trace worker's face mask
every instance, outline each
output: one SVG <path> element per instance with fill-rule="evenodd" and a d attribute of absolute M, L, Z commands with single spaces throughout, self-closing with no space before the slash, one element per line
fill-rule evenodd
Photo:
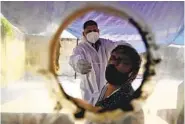
<path fill-rule="evenodd" d="M 87 34 L 86 37 L 88 41 L 92 43 L 96 43 L 96 42 L 99 38 L 99 33 L 97 32 L 91 32 Z"/>
<path fill-rule="evenodd" d="M 128 80 L 129 76 L 129 73 L 131 72 L 125 73 L 119 72 L 115 67 L 113 64 L 109 64 L 106 68 L 105 76 L 107 81 L 109 81 L 107 82 L 113 85 L 118 86 L 119 86 L 123 84 Z"/>

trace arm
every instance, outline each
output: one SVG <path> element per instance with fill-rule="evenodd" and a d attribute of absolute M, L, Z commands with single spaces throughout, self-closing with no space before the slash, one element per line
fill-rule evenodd
<path fill-rule="evenodd" d="M 121 41 L 116 42 L 116 46 L 120 45 L 124 45 L 128 46 L 133 47 L 133 46 L 125 41 L 121 40 Z"/>
<path fill-rule="evenodd" d="M 106 49 L 109 53 L 110 52 L 119 45 L 124 45 L 131 46 L 131 47 L 133 46 L 125 41 L 122 41 L 124 40 L 114 42 L 110 40 L 106 40 L 105 43 Z"/>
<path fill-rule="evenodd" d="M 82 45 L 81 47 L 80 45 L 76 47 L 73 51 L 73 55 L 71 57 L 70 55 L 70 59 L 69 63 L 75 71 L 82 74 L 86 74 L 91 71 L 92 68 L 91 63 L 90 64 L 86 58 L 85 53 L 87 52 L 83 51 Z"/>
<path fill-rule="evenodd" d="M 92 112 L 97 112 L 101 110 L 103 108 L 99 107 L 96 107 L 90 104 L 83 100 L 76 98 L 71 97 L 72 100 L 81 107 Z"/>
<path fill-rule="evenodd" d="M 78 45 L 77 47 L 73 49 L 73 54 L 70 56 L 69 63 L 74 70 L 74 71 L 79 72 L 79 69 L 77 67 L 77 62 L 81 59 L 85 59 L 85 58 L 81 49 Z"/>
<path fill-rule="evenodd" d="M 124 45 L 132 47 L 133 46 L 125 41 L 122 40 L 120 41 L 113 42 L 115 48 L 116 47 L 119 45 Z"/>

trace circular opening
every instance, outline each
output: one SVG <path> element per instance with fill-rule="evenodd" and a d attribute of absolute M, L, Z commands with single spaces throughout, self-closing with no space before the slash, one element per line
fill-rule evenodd
<path fill-rule="evenodd" d="M 106 118 L 114 120 L 127 112 L 135 111 L 139 111 L 142 107 L 135 106 L 139 104 L 133 104 L 145 101 L 150 94 L 152 92 L 146 91 L 144 86 L 150 84 L 149 81 L 154 74 L 155 76 L 155 72 L 154 68 L 156 64 L 160 61 L 158 58 L 154 58 L 154 54 L 157 49 L 157 45 L 155 43 L 154 36 L 150 29 L 145 22 L 141 22 L 144 24 L 142 24 L 138 21 L 137 21 L 127 13 L 125 11 L 119 10 L 118 9 L 106 6 L 92 5 L 77 10 L 65 19 L 60 26 L 57 31 L 54 35 L 52 41 L 51 39 L 50 52 L 50 68 L 49 66 L 50 71 L 55 77 L 56 79 L 55 85 L 57 89 L 55 93 L 58 100 L 57 105 L 65 106 L 66 102 L 63 101 L 68 101 L 69 103 L 77 106 L 78 110 L 74 113 L 76 118 L 81 118 L 85 117 L 91 120 L 98 121 L 99 121 Z M 127 103 L 127 105 L 131 108 L 127 110 L 125 110 L 115 109 L 115 110 L 108 112 L 108 111 L 101 113 L 94 113 L 93 111 L 96 107 L 89 108 L 84 106 L 83 104 L 79 103 L 76 101 L 71 97 L 65 93 L 63 89 L 58 82 L 57 78 L 56 77 L 57 76 L 56 71 L 58 67 L 58 61 L 57 63 L 58 55 L 59 44 L 58 40 L 63 30 L 76 19 L 80 17 L 93 10 L 94 10 L 117 16 L 127 21 L 136 28 L 140 35 L 146 48 L 146 57 L 145 55 L 146 60 L 143 78 L 142 82 L 138 89 L 134 92 L 134 96 L 132 101 Z M 57 110 L 61 110 L 60 106 Z M 135 102 L 133 103 L 134 100 Z"/>

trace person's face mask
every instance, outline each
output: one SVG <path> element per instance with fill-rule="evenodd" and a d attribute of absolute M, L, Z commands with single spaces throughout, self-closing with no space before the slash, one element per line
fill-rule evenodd
<path fill-rule="evenodd" d="M 113 64 L 111 64 L 106 67 L 105 77 L 108 82 L 109 83 L 113 85 L 119 86 L 126 82 L 127 81 L 129 77 L 129 73 L 124 73 L 117 71 L 117 70 Z"/>
<path fill-rule="evenodd" d="M 91 32 L 87 34 L 86 37 L 88 41 L 92 43 L 96 43 L 96 42 L 99 38 L 99 33 L 97 32 Z"/>

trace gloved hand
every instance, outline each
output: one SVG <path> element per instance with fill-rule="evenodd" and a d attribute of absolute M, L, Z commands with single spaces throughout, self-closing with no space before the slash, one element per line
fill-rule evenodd
<path fill-rule="evenodd" d="M 86 74 L 91 71 L 92 67 L 90 63 L 86 60 L 82 59 L 80 59 L 77 63 L 77 68 L 78 72 L 82 74 Z"/>

